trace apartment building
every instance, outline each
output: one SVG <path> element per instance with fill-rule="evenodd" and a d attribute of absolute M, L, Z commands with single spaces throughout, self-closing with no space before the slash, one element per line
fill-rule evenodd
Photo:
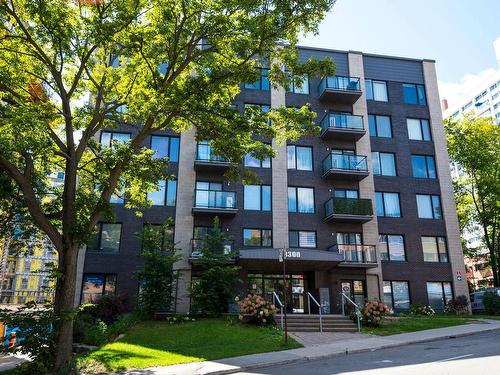
<path fill-rule="evenodd" d="M 241 112 L 248 106 L 257 106 L 263 111 L 282 106 L 298 107 L 308 103 L 316 114 L 321 134 L 282 145 L 268 139 L 278 154 L 273 160 L 258 160 L 249 155 L 241 163 L 253 170 L 262 181 L 256 186 L 225 181 L 224 173 L 230 164 L 212 153 L 209 142 L 195 142 L 195 129 L 179 134 L 167 131 L 159 133 L 146 140 L 144 146 L 155 149 L 157 157 L 169 157 L 171 171 L 178 179 L 160 182 L 160 191 L 148 194 L 154 205 L 140 218 L 124 207 L 122 198 L 115 197 L 116 223 L 99 223 L 95 236 L 81 255 L 78 301 L 86 301 L 105 293 L 125 293 L 132 298 L 138 293 L 138 280 L 132 276 L 140 262 L 141 242 L 137 235 L 146 224 L 161 224 L 169 217 L 174 218 L 174 228 L 165 235 L 173 236 L 184 257 L 175 265 L 180 274 L 176 292 L 178 312 L 187 312 L 190 306 L 189 287 L 197 275 L 196 259 L 199 254 L 199 243 L 218 215 L 221 227 L 233 240 L 227 246 L 240 250 L 236 262 L 241 268 L 243 290 L 271 297 L 273 292 L 289 295 L 287 309 L 292 313 L 308 313 L 308 292 L 320 302 L 324 313 L 339 313 L 341 292 L 361 304 L 366 298 L 383 300 L 396 310 L 405 310 L 414 302 L 422 302 L 440 310 L 452 296 L 468 294 L 465 272 L 445 141 L 434 61 L 375 55 L 352 51 L 341 51 L 299 47 L 300 59 L 331 57 L 337 64 L 336 77 L 307 77 L 303 85 L 277 89 L 270 87 L 267 67 L 260 67 L 261 76 L 257 82 L 243 84 L 234 104 Z M 103 130 L 97 137 L 103 144 L 130 139 L 134 128 Z M 280 249 L 286 249 L 286 281 L 283 285 Z"/>

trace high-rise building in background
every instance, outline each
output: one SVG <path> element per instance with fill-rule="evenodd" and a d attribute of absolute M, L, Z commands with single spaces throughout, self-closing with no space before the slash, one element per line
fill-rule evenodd
<path fill-rule="evenodd" d="M 260 176 L 261 183 L 249 185 L 225 181 L 224 172 L 231 165 L 213 153 L 209 142 L 196 142 L 196 128 L 180 134 L 169 131 L 157 132 L 142 144 L 155 150 L 157 157 L 168 157 L 175 180 L 159 182 L 160 190 L 147 195 L 154 205 L 139 218 L 125 206 L 122 198 L 114 196 L 116 223 L 101 222 L 80 258 L 77 302 L 91 300 L 105 293 L 125 293 L 133 301 L 138 292 L 140 282 L 132 276 L 141 262 L 141 242 L 138 235 L 146 224 L 163 224 L 168 217 L 175 218 L 171 233 L 184 258 L 175 267 L 180 273 L 176 294 L 176 312 L 187 312 L 190 308 L 189 287 L 198 277 L 197 258 L 205 235 L 212 225 L 215 216 L 220 217 L 220 226 L 233 240 L 226 246 L 239 249 L 236 263 L 240 266 L 244 292 L 258 293 L 270 298 L 273 292 L 289 295 L 287 310 L 293 313 L 306 313 L 308 308 L 308 292 L 316 297 L 325 313 L 339 312 L 342 292 L 361 304 L 366 298 L 383 300 L 396 310 L 406 310 L 414 301 L 429 304 L 439 311 L 454 296 L 468 294 L 439 97 L 434 61 L 375 55 L 352 51 L 341 51 L 299 47 L 300 59 L 334 57 L 337 66 L 336 77 L 306 77 L 303 85 L 276 89 L 269 84 L 267 65 L 260 66 L 260 78 L 255 82 L 243 84 L 234 105 L 240 112 L 253 105 L 263 111 L 283 105 L 297 107 L 308 103 L 316 114 L 321 134 L 282 145 L 271 139 L 266 140 L 277 152 L 273 160 L 259 160 L 248 154 L 241 163 Z M 104 129 L 96 136 L 100 142 L 109 146 L 114 141 L 127 141 L 138 129 L 124 126 L 118 129 Z M 280 249 L 287 249 L 287 281 L 283 286 L 279 258 Z"/>

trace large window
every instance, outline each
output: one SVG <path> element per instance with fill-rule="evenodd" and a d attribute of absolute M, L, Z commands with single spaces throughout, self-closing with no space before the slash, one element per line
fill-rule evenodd
<path fill-rule="evenodd" d="M 386 217 L 401 217 L 401 214 L 399 198 L 399 193 L 385 192 L 375 192 L 376 202 L 376 206 L 377 216 Z"/>
<path fill-rule="evenodd" d="M 142 251 L 152 250 L 156 250 L 157 245 L 160 244 L 162 249 L 165 250 L 169 249 L 170 245 L 174 243 L 174 226 L 167 226 L 160 224 L 156 224 L 146 223 L 143 225 L 142 246 Z"/>
<path fill-rule="evenodd" d="M 403 83 L 403 92 L 404 100 L 406 104 L 419 105 L 426 105 L 425 89 L 423 85 L 413 84 L 409 84 Z"/>
<path fill-rule="evenodd" d="M 309 94 L 309 79 L 308 75 L 300 76 L 300 80 L 296 77 L 292 77 L 292 79 L 288 91 L 293 93 L 300 94 Z M 299 80 L 302 82 L 300 83 L 299 84 Z"/>
<path fill-rule="evenodd" d="M 391 308 L 395 310 L 404 310 L 409 309 L 410 305 L 409 285 L 407 281 L 384 281 L 383 284 L 384 299 L 384 303 Z"/>
<path fill-rule="evenodd" d="M 288 212 L 309 213 L 315 213 L 314 202 L 314 189 L 312 188 L 292 187 L 288 187 Z"/>
<path fill-rule="evenodd" d="M 244 209 L 248 210 L 271 211 L 271 186 L 267 185 L 244 185 Z"/>
<path fill-rule="evenodd" d="M 374 175 L 381 176 L 396 176 L 396 168 L 395 157 L 394 153 L 372 152 L 372 171 Z"/>
<path fill-rule="evenodd" d="M 83 274 L 81 303 L 89 303 L 94 302 L 100 297 L 106 294 L 114 294 L 116 290 L 116 274 Z"/>
<path fill-rule="evenodd" d="M 290 230 L 289 233 L 289 247 L 294 248 L 316 248 L 316 232 L 312 231 L 302 231 Z"/>
<path fill-rule="evenodd" d="M 359 195 L 358 190 L 342 189 L 335 189 L 334 192 L 333 196 L 337 198 L 345 198 L 358 199 Z"/>
<path fill-rule="evenodd" d="M 153 135 L 151 138 L 151 149 L 155 151 L 154 158 L 160 159 L 161 158 L 168 158 L 170 162 L 178 162 L 179 152 L 179 137 L 174 137 Z"/>
<path fill-rule="evenodd" d="M 407 125 L 409 140 L 431 141 L 431 135 L 429 125 L 429 121 L 425 119 L 417 119 L 407 118 Z"/>
<path fill-rule="evenodd" d="M 122 144 L 130 140 L 131 134 L 129 133 L 112 132 L 106 131 L 102 131 L 100 137 L 100 143 L 105 146 L 110 147 L 114 144 L 112 143 Z"/>
<path fill-rule="evenodd" d="M 246 154 L 244 158 L 244 165 L 245 167 L 266 168 L 271 168 L 271 162 L 270 158 L 266 158 L 262 160 L 259 159 L 255 157 L 250 154 Z"/>
<path fill-rule="evenodd" d="M 379 242 L 378 246 L 381 257 L 381 260 L 390 261 L 406 261 L 404 237 L 401 235 L 397 235 L 379 234 Z"/>
<path fill-rule="evenodd" d="M 448 262 L 448 257 L 446 241 L 445 237 L 440 237 L 422 236 L 421 239 L 422 246 L 424 259 L 425 262 Z"/>
<path fill-rule="evenodd" d="M 370 80 L 365 80 L 366 88 L 366 92 L 367 100 L 381 101 L 386 102 L 388 101 L 387 86 L 386 82 L 382 81 Z"/>
<path fill-rule="evenodd" d="M 119 223 L 98 223 L 94 231 L 91 235 L 87 244 L 87 249 L 90 251 L 115 253 L 119 252 L 121 235 L 121 231 L 122 225 Z"/>
<path fill-rule="evenodd" d="M 419 155 L 411 155 L 413 176 L 417 178 L 425 178 L 436 179 L 436 171 L 434 158 L 433 156 Z"/>
<path fill-rule="evenodd" d="M 246 246 L 268 247 L 272 247 L 272 229 L 257 229 L 243 228 L 243 245 Z"/>
<path fill-rule="evenodd" d="M 312 151 L 312 147 L 308 147 L 289 145 L 287 148 L 287 163 L 288 169 L 293 169 L 311 171 L 313 170 Z"/>
<path fill-rule="evenodd" d="M 147 198 L 151 201 L 153 206 L 176 206 L 176 202 L 177 180 L 160 180 L 158 182 L 159 190 L 147 193 Z"/>
<path fill-rule="evenodd" d="M 427 282 L 427 286 L 428 302 L 431 307 L 435 310 L 439 311 L 443 311 L 447 303 L 453 298 L 452 287 L 450 282 Z"/>
<path fill-rule="evenodd" d="M 244 106 L 245 109 L 250 108 L 256 108 L 260 109 L 261 112 L 266 113 L 270 111 L 270 105 L 265 104 L 261 104 L 245 103 Z"/>
<path fill-rule="evenodd" d="M 377 137 L 392 138 L 391 124 L 391 120 L 389 116 L 373 115 L 368 115 L 369 125 L 369 132 L 370 136 Z"/>
<path fill-rule="evenodd" d="M 268 74 L 269 73 L 269 69 L 263 68 L 257 68 L 260 74 L 259 78 L 254 82 L 252 83 L 245 83 L 244 87 L 247 89 L 263 90 L 268 91 L 270 90 L 270 84 Z"/>
<path fill-rule="evenodd" d="M 442 219 L 442 214 L 440 198 L 438 195 L 423 195 L 417 194 L 416 197 L 418 213 L 418 217 L 425 219 Z"/>

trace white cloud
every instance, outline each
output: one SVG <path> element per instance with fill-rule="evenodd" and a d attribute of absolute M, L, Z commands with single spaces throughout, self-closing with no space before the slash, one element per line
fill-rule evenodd
<path fill-rule="evenodd" d="M 448 103 L 450 107 L 458 100 L 464 99 L 464 96 L 468 96 L 483 82 L 493 75 L 499 73 L 496 69 L 491 68 L 482 71 L 477 74 L 467 74 L 461 79 L 459 83 L 449 82 L 438 82 L 441 99 L 447 99 Z"/>

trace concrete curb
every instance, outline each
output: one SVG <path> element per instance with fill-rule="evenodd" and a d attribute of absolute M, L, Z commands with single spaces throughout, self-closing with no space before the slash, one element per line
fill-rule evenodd
<path fill-rule="evenodd" d="M 218 370 L 209 372 L 200 373 L 200 375 L 221 375 L 232 374 L 244 371 L 276 366 L 286 365 L 301 362 L 319 360 L 336 357 L 373 351 L 420 343 L 431 342 L 446 339 L 450 339 L 495 331 L 499 331 L 500 327 L 495 327 L 488 329 L 475 332 L 468 332 L 452 335 L 450 334 L 432 338 L 399 342 L 383 345 L 373 348 L 354 349 L 354 350 L 342 352 L 337 352 L 326 355 L 308 356 L 304 356 L 293 359 L 262 363 L 246 366 L 242 366 L 237 369 Z"/>

